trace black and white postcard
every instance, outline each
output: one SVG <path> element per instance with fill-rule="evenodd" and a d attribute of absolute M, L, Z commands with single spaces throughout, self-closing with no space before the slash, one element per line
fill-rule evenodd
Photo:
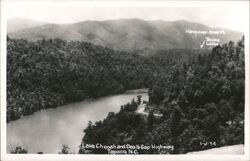
<path fill-rule="evenodd" d="M 118 160 L 150 160 L 249 160 L 249 1 L 105 1 L 11 1 L 3 0 L 1 4 L 1 160 Z"/>

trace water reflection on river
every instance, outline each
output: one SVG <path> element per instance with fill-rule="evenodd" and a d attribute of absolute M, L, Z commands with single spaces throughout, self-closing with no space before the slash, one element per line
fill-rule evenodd
<path fill-rule="evenodd" d="M 26 149 L 27 149 L 29 153 L 35 153 L 39 152 L 50 153 L 58 153 L 60 150 L 63 144 L 67 144 L 71 150 L 77 153 L 79 148 L 78 147 L 84 134 L 83 131 L 87 126 L 89 120 L 93 122 L 101 120 L 105 118 L 109 112 L 117 112 L 120 110 L 120 106 L 129 102 L 138 95 L 142 95 L 142 100 L 148 100 L 148 96 L 147 93 L 139 93 L 132 91 L 128 92 L 128 93 L 110 96 L 100 98 L 66 105 L 53 109 L 47 109 L 28 116 L 23 117 L 17 121 L 11 122 L 7 124 L 7 146 L 16 145 L 20 145 Z"/>

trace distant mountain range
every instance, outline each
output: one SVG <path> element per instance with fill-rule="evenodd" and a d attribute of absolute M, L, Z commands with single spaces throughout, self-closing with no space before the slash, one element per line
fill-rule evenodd
<path fill-rule="evenodd" d="M 27 19 L 18 18 L 9 20 L 7 26 L 9 38 L 21 38 L 33 41 L 43 39 L 58 38 L 69 41 L 84 41 L 112 48 L 118 50 L 139 50 L 148 49 L 152 50 L 159 49 L 184 48 L 195 49 L 200 48 L 206 37 L 220 39 L 221 43 L 224 43 L 230 41 L 238 41 L 243 35 L 243 33 L 219 28 L 212 28 L 202 24 L 190 22 L 184 20 L 174 21 L 165 21 L 159 20 L 147 21 L 139 19 L 123 19 L 99 21 L 85 21 L 68 24 L 55 24 L 39 22 Z M 225 30 L 225 35 L 204 35 L 200 34 L 195 36 L 194 34 L 186 33 L 186 30 L 199 31 L 218 31 Z"/>
<path fill-rule="evenodd" d="M 45 24 L 47 23 L 41 22 L 40 22 L 28 19 L 20 18 L 14 18 L 9 20 L 8 19 L 7 26 L 7 31 L 8 33 L 17 31 L 30 28 L 44 25 Z"/>

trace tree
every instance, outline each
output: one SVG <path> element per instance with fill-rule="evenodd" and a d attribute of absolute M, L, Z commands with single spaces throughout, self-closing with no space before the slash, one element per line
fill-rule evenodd
<path fill-rule="evenodd" d="M 149 113 L 147 120 L 148 121 L 148 125 L 151 129 L 155 121 L 155 118 L 153 110 L 152 109 Z"/>
<path fill-rule="evenodd" d="M 137 103 L 140 104 L 141 104 L 141 100 L 142 96 L 140 95 L 138 95 L 137 98 Z"/>
<path fill-rule="evenodd" d="M 69 145 L 63 144 L 61 151 L 60 150 L 59 154 L 75 154 L 72 152 L 70 152 L 70 148 L 67 146 Z"/>
<path fill-rule="evenodd" d="M 20 146 L 18 146 L 16 147 L 9 152 L 12 154 L 27 154 L 28 152 L 28 151 Z"/>

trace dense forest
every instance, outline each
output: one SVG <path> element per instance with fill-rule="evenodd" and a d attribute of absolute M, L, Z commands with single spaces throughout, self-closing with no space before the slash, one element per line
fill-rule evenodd
<path fill-rule="evenodd" d="M 22 39 L 12 39 L 7 36 L 7 122 L 18 119 L 23 115 L 28 115 L 45 108 L 53 108 L 71 102 L 81 101 L 85 99 L 98 97 L 122 92 L 129 89 L 143 88 L 152 86 L 161 75 L 165 75 L 171 71 L 173 67 L 182 62 L 197 57 L 198 53 L 204 53 L 207 51 L 176 49 L 156 51 L 152 54 L 143 54 L 146 52 L 140 51 L 130 52 L 118 51 L 84 42 L 76 41 L 67 41 L 56 39 L 41 40 L 33 42 Z"/>
<path fill-rule="evenodd" d="M 165 154 L 169 153 L 174 154 L 179 154 L 228 145 L 240 144 L 244 144 L 244 83 L 245 79 L 244 48 L 244 37 L 237 43 L 230 42 L 226 44 L 214 47 L 211 52 L 200 54 L 196 57 L 176 62 L 172 69 L 163 74 L 157 75 L 158 79 L 151 84 L 149 92 L 149 103 L 146 104 L 149 110 L 149 115 L 143 115 L 135 112 L 140 103 L 134 100 L 130 103 L 121 107 L 120 113 L 110 113 L 104 121 L 99 121 L 95 123 L 89 122 L 88 127 L 84 130 L 85 134 L 83 138 L 79 151 L 80 154 L 89 153 L 108 153 L 107 149 L 96 149 L 86 148 L 84 144 L 93 144 L 100 143 L 106 145 L 110 145 L 114 144 L 119 145 L 127 144 L 132 145 L 140 144 L 147 145 L 157 144 L 170 145 L 174 146 L 174 150 L 139 150 L 139 153 L 148 154 Z M 161 113 L 162 117 L 157 117 L 153 114 L 157 111 Z M 163 63 L 168 60 L 164 59 Z"/>
<path fill-rule="evenodd" d="M 123 106 L 118 113 L 111 113 L 102 121 L 94 123 L 90 121 L 88 127 L 84 130 L 85 134 L 78 153 L 108 153 L 108 150 L 84 148 L 83 144 L 90 144 L 101 143 L 106 145 L 113 144 L 138 144 L 149 145 L 153 144 L 174 145 L 174 150 L 139 150 L 138 153 L 149 154 L 167 153 L 179 154 L 216 147 L 244 143 L 244 83 L 245 79 L 244 58 L 244 37 L 237 43 L 230 42 L 226 44 L 217 46 L 211 50 L 197 50 L 177 49 L 153 51 L 150 53 L 143 51 L 128 52 L 115 50 L 79 41 L 67 41 L 56 39 L 41 40 L 33 42 L 22 39 L 12 39 L 7 36 L 7 121 L 15 120 L 24 115 L 28 115 L 46 108 L 53 108 L 71 102 L 81 101 L 85 99 L 120 93 L 130 89 L 143 88 L 149 88 L 149 102 L 146 103 L 148 115 L 143 115 L 136 112 L 137 107 L 141 104 L 140 100 L 134 100 Z M 13 153 L 27 153 L 27 150 L 17 147 Z M 157 116 L 156 112 L 162 114 Z"/>

